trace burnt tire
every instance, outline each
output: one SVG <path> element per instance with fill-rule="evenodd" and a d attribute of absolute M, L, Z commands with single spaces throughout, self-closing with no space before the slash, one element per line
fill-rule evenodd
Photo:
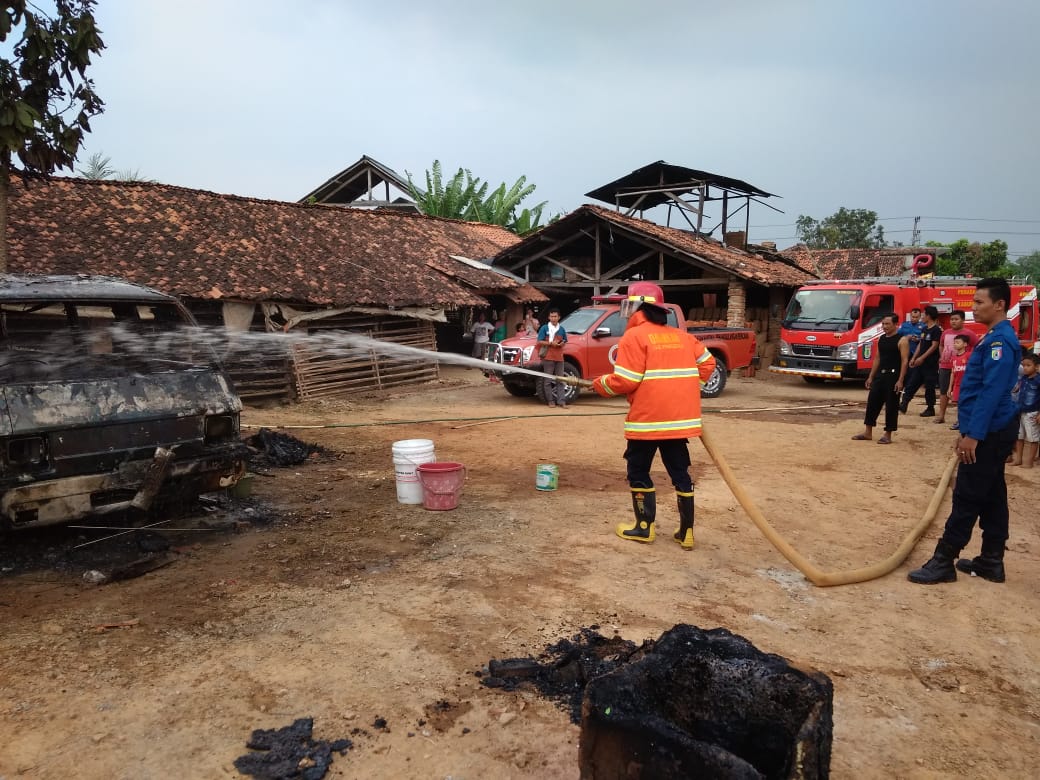
<path fill-rule="evenodd" d="M 719 396 L 725 388 L 728 377 L 728 372 L 720 358 L 716 358 L 716 368 L 709 380 L 701 389 L 701 398 L 714 398 Z"/>
<path fill-rule="evenodd" d="M 548 390 L 551 380 L 540 377 L 536 381 L 536 394 L 539 400 L 548 403 L 550 399 L 548 394 Z M 565 403 L 570 404 L 576 400 L 580 392 L 580 388 L 572 385 L 565 385 L 563 399 Z M 580 372 L 576 366 L 571 363 L 565 361 L 564 368 L 564 375 L 577 378 L 581 378 Z"/>

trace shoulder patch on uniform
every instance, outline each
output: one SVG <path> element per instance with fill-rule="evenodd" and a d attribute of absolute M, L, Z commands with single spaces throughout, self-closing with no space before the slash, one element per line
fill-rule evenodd
<path fill-rule="evenodd" d="M 999 361 L 1002 356 L 1002 346 L 999 342 L 991 345 L 990 354 L 990 358 L 995 361 Z"/>

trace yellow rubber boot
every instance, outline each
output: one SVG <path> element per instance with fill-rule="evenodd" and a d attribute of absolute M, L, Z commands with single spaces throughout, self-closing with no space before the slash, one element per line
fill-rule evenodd
<path fill-rule="evenodd" d="M 688 492 L 677 491 L 677 502 L 680 519 L 680 527 L 673 536 L 683 549 L 688 551 L 694 549 L 695 541 L 693 532 L 694 516 L 694 491 Z"/>
<path fill-rule="evenodd" d="M 616 528 L 616 535 L 620 538 L 643 543 L 652 543 L 655 538 L 654 524 L 656 512 L 656 494 L 654 488 L 631 488 L 632 502 L 635 521 L 631 527 L 620 523 Z"/>

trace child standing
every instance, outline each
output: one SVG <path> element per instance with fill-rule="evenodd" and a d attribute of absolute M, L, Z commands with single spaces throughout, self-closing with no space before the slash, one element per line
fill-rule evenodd
<path fill-rule="evenodd" d="M 958 400 L 961 382 L 965 373 L 970 355 L 970 348 L 971 341 L 968 336 L 962 334 L 955 337 L 954 342 L 954 354 L 951 362 L 950 401 L 956 406 Z M 954 423 L 950 429 L 959 430 L 959 423 Z"/>
<path fill-rule="evenodd" d="M 1040 437 L 1040 425 L 1037 420 L 1040 409 L 1040 376 L 1037 371 L 1040 367 L 1040 358 L 1034 353 L 1028 352 L 1023 355 L 1021 362 L 1023 372 L 1014 391 L 1017 398 L 1020 420 L 1019 436 L 1012 456 L 1011 465 L 1032 467 L 1036 456 Z"/>

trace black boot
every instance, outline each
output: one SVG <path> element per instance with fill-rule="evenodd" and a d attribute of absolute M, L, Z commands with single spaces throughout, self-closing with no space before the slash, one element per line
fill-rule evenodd
<path fill-rule="evenodd" d="M 644 543 L 652 543 L 655 537 L 654 524 L 656 513 L 656 496 L 654 488 L 631 488 L 632 504 L 635 517 L 635 524 L 631 527 L 627 527 L 623 524 L 619 524 L 616 528 L 616 535 L 621 538 Z"/>
<path fill-rule="evenodd" d="M 992 582 L 1001 583 L 1005 582 L 1005 572 L 1003 561 L 1005 546 L 1003 539 L 995 542 L 983 538 L 981 554 L 970 560 L 964 559 L 957 560 L 956 567 L 959 571 L 985 579 Z"/>
<path fill-rule="evenodd" d="M 935 584 L 956 581 L 957 577 L 954 562 L 960 551 L 947 542 L 939 540 L 932 558 L 920 568 L 912 571 L 908 575 L 908 579 L 912 582 L 919 584 Z"/>
<path fill-rule="evenodd" d="M 694 493 L 692 489 L 689 493 L 677 491 L 677 501 L 680 524 L 679 530 L 672 536 L 684 550 L 692 550 L 695 542 L 693 533 L 694 517 Z"/>

